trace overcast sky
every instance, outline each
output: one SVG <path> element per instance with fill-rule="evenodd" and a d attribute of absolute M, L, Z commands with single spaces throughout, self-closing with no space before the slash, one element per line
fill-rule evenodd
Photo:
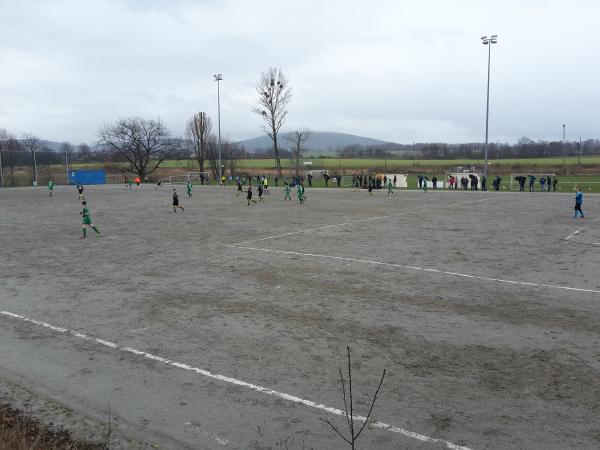
<path fill-rule="evenodd" d="M 36 0 L 0 0 L 0 126 L 18 134 L 29 131 L 49 140 L 93 143 L 102 123 L 129 116 L 161 117 L 176 136 L 182 133 L 186 119 L 199 110 L 206 112 L 217 122 L 217 86 L 211 74 L 222 73 L 221 94 L 222 134 L 236 140 L 260 135 L 261 121 L 250 111 L 256 100 L 255 84 L 261 72 L 272 66 L 280 67 L 290 80 L 294 95 L 289 107 L 287 130 L 306 127 L 318 131 L 338 131 L 398 142 L 472 142 L 484 140 L 487 49 L 480 41 L 481 35 L 499 34 L 499 43 L 492 48 L 490 141 L 513 142 L 524 135 L 533 139 L 562 139 L 562 123 L 567 123 L 567 139 L 599 137 L 600 63 L 600 0 L 504 0 L 495 2 L 448 0 L 346 0 L 264 1 L 245 0 Z"/>

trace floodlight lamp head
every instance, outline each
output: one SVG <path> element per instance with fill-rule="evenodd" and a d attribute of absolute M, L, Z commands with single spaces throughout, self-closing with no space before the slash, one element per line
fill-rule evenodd
<path fill-rule="evenodd" d="M 485 40 L 483 41 L 487 40 L 487 36 L 483 36 L 482 35 L 481 40 Z"/>
<path fill-rule="evenodd" d="M 217 81 L 222 81 L 222 75 L 220 74 L 217 74 L 213 75 L 213 76 L 216 82 Z"/>

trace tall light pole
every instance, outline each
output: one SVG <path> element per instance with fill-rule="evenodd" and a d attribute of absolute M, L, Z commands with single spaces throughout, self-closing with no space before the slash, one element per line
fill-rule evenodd
<path fill-rule="evenodd" d="M 563 144 L 562 142 L 563 150 L 563 169 L 565 172 L 566 174 L 566 124 L 564 124 L 562 125 L 563 129 Z"/>
<path fill-rule="evenodd" d="M 489 119 L 489 103 L 490 81 L 490 74 L 491 52 L 491 48 L 492 44 L 497 44 L 497 35 L 491 35 L 490 39 L 486 36 L 481 37 L 483 45 L 488 45 L 488 61 L 487 84 L 487 91 L 486 114 L 486 121 L 485 144 L 485 152 L 484 173 L 487 177 L 488 167 L 488 141 Z"/>
<path fill-rule="evenodd" d="M 221 184 L 222 176 L 222 153 L 221 136 L 220 113 L 220 82 L 223 79 L 221 74 L 215 74 L 213 76 L 216 82 L 217 80 L 218 92 L 218 134 L 219 156 L 219 165 L 218 169 L 219 177 L 218 183 Z"/>
<path fill-rule="evenodd" d="M 38 186 L 38 175 L 37 168 L 36 153 L 34 148 L 32 152 L 33 156 L 34 172 L 34 186 Z"/>
<path fill-rule="evenodd" d="M 65 151 L 65 155 L 66 173 L 67 178 L 66 180 L 66 184 L 69 185 L 69 167 L 68 152 L 68 148 L 66 148 Z"/>
<path fill-rule="evenodd" d="M 3 168 L 2 163 L 2 152 L 0 151 L 0 187 L 3 188 L 4 188 Z"/>

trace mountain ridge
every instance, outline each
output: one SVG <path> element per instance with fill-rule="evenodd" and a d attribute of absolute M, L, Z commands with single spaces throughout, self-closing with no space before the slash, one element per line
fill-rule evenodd
<path fill-rule="evenodd" d="M 389 142 L 363 136 L 337 132 L 311 131 L 309 137 L 302 147 L 308 151 L 314 150 L 332 152 L 344 147 L 351 145 L 360 145 L 364 146 L 389 144 Z M 248 139 L 238 141 L 237 144 L 244 147 L 246 151 L 253 153 L 262 150 L 270 150 L 272 147 L 272 141 L 268 136 L 264 135 Z M 280 148 L 289 149 L 295 145 L 289 139 L 293 134 L 293 132 L 281 132 L 278 137 L 278 141 Z"/>

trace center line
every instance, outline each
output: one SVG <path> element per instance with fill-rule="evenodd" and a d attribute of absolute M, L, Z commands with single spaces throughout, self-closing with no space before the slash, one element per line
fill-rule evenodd
<path fill-rule="evenodd" d="M 600 290 L 588 289 L 537 283 L 488 277 L 447 271 L 407 265 L 377 261 L 319 254 L 296 252 L 253 247 L 248 247 L 236 245 L 224 244 L 225 246 L 236 249 L 250 250 L 290 255 L 331 259 L 368 264 L 384 266 L 412 270 L 430 272 L 466 278 L 509 284 L 555 289 L 600 294 Z"/>
<path fill-rule="evenodd" d="M 68 334 L 78 338 L 93 342 L 121 352 L 129 353 L 184 370 L 196 373 L 203 376 L 239 386 L 265 394 L 284 399 L 288 401 L 310 407 L 336 415 L 346 417 L 345 411 L 295 396 L 226 376 L 213 373 L 207 370 L 170 360 L 165 358 L 132 348 L 120 346 L 115 343 L 64 328 L 6 311 L 0 311 L 0 315 L 34 324 L 62 334 Z M 434 438 L 381 422 L 375 421 L 370 426 L 403 435 L 420 441 L 443 445 L 447 448 L 453 450 L 472 450 L 467 447 L 454 444 L 442 439 Z M 367 420 L 364 416 L 353 415 L 352 419 L 363 423 Z"/>

